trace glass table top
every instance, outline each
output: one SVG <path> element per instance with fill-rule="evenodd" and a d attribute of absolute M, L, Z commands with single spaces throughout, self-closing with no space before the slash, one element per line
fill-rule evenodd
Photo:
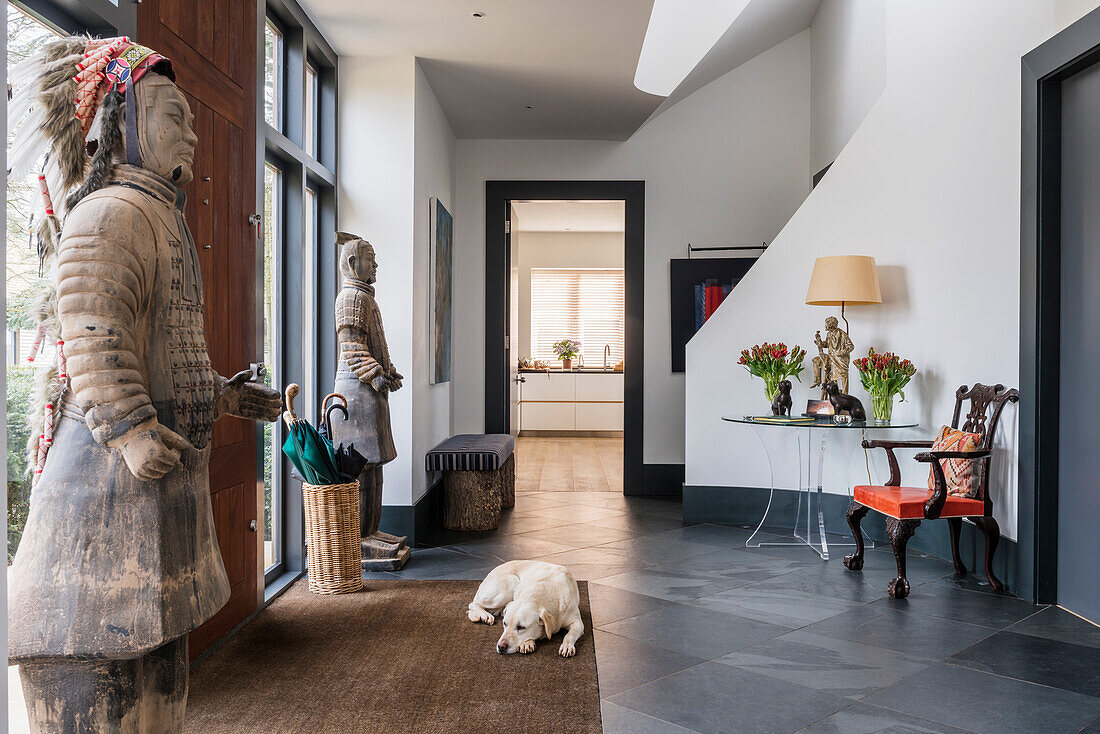
<path fill-rule="evenodd" d="M 802 417 L 782 418 L 771 416 L 746 416 L 729 415 L 721 417 L 723 421 L 752 425 L 823 429 L 892 429 L 917 427 L 919 424 L 915 422 L 894 422 L 882 423 L 874 420 L 864 421 L 855 421 L 844 424 L 834 423 L 831 416 L 816 418 L 806 418 Z"/>

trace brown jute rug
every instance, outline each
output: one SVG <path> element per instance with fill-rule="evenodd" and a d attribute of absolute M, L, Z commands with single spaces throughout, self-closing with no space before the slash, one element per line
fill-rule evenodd
<path fill-rule="evenodd" d="M 541 641 L 533 654 L 500 655 L 494 651 L 502 623 L 491 626 L 469 622 L 464 613 L 479 584 L 475 581 L 367 581 L 363 592 L 333 596 L 311 595 L 303 578 L 192 671 L 185 731 L 199 734 L 350 733 L 423 734 L 524 732 L 528 734 L 599 734 L 602 730 L 597 675 L 587 584 L 580 581 L 581 609 L 586 628 L 574 658 L 564 659 L 556 655 L 563 631 L 551 642 Z"/>

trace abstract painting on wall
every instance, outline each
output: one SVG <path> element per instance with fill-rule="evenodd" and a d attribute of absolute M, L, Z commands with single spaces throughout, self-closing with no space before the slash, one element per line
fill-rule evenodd
<path fill-rule="evenodd" d="M 451 380 L 452 320 L 452 280 L 453 224 L 452 216 L 437 198 L 431 197 L 430 204 L 431 271 L 430 276 L 430 339 L 429 350 L 430 356 L 429 375 L 431 384 L 445 383 Z"/>
<path fill-rule="evenodd" d="M 755 257 L 670 259 L 671 334 L 672 348 L 671 362 L 672 372 L 681 372 L 685 371 L 686 344 L 713 314 L 756 260 Z"/>

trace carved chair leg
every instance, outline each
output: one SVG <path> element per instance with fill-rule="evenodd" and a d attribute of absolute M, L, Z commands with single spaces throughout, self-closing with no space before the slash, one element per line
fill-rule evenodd
<path fill-rule="evenodd" d="M 998 545 L 1000 536 L 999 525 L 993 517 L 974 517 L 972 519 L 985 536 L 986 546 L 984 562 L 986 575 L 992 589 L 997 592 L 1004 592 L 1004 585 L 995 575 L 993 569 L 993 558 Z"/>
<path fill-rule="evenodd" d="M 855 553 L 846 555 L 843 559 L 844 566 L 850 570 L 855 571 L 862 570 L 864 563 L 864 540 L 861 530 L 861 521 L 868 512 L 869 508 L 857 502 L 852 501 L 846 513 L 847 520 L 855 541 L 856 548 Z"/>
<path fill-rule="evenodd" d="M 968 571 L 959 554 L 959 547 L 961 528 L 962 525 L 961 518 L 950 518 L 947 520 L 950 530 L 950 535 L 952 555 L 955 571 L 956 574 L 965 575 Z"/>
<path fill-rule="evenodd" d="M 886 528 L 896 560 L 898 576 L 888 584 L 888 594 L 895 599 L 902 599 L 908 596 L 910 589 L 910 585 L 906 577 L 906 545 L 920 524 L 920 520 L 899 520 L 887 517 L 886 522 Z"/>

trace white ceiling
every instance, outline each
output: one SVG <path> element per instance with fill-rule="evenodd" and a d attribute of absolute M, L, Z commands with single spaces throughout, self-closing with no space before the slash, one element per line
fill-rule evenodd
<path fill-rule="evenodd" d="M 572 139 L 625 140 L 656 111 L 672 103 L 639 90 L 632 84 L 654 0 L 329 0 L 303 0 L 315 22 L 342 56 L 388 57 L 416 56 L 457 138 Z M 819 0 L 752 0 L 726 34 L 681 85 L 700 86 L 808 26 Z M 668 100 L 683 98 L 679 87 Z M 484 12 L 484 18 L 472 18 L 473 12 Z M 746 30 L 734 32 L 743 23 Z"/>
<path fill-rule="evenodd" d="M 518 220 L 516 227 L 517 231 L 548 232 L 577 231 L 582 232 L 623 232 L 625 223 L 625 205 L 622 200 L 616 201 L 532 201 L 512 203 Z"/>

